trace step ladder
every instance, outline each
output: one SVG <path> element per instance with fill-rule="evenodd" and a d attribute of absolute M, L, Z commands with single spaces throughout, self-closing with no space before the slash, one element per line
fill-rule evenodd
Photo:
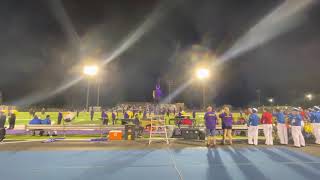
<path fill-rule="evenodd" d="M 165 119 L 163 115 L 155 115 L 151 118 L 150 122 L 151 121 L 149 141 L 149 143 L 150 145 L 152 141 L 165 141 L 167 145 L 168 143 L 169 145 L 169 140 L 168 138 L 166 126 Z"/>

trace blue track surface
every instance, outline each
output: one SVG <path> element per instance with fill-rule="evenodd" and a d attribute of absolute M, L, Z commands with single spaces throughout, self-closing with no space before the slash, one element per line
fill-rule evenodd
<path fill-rule="evenodd" d="M 68 179 L 81 180 L 141 180 L 145 179 L 156 180 L 175 180 L 181 177 L 186 180 L 217 179 L 253 179 L 257 180 L 272 179 L 292 180 L 311 179 L 315 180 L 320 178 L 320 158 L 315 157 L 298 152 L 291 151 L 285 148 L 260 148 L 252 147 L 248 148 L 236 149 L 231 147 L 227 148 L 220 148 L 214 149 L 198 148 L 175 150 L 125 150 L 117 151 L 38 151 L 0 152 L 0 159 L 1 163 L 0 174 L 0 180 L 52 180 L 64 180 Z"/>

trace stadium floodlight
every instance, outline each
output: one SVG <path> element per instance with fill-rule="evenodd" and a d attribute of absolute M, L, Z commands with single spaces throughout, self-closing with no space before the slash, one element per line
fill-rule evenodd
<path fill-rule="evenodd" d="M 313 95 L 309 93 L 310 94 L 306 94 L 305 97 L 307 100 L 311 101 L 313 99 Z"/>
<path fill-rule="evenodd" d="M 205 79 L 209 77 L 209 70 L 205 68 L 201 68 L 197 70 L 196 74 L 198 79 L 203 80 L 201 79 Z"/>
<path fill-rule="evenodd" d="M 86 76 L 92 77 L 97 75 L 98 71 L 98 66 L 94 65 L 86 65 L 85 67 L 84 65 L 83 72 Z M 88 79 L 87 93 L 86 98 L 86 109 L 89 110 L 89 102 L 90 86 L 90 80 Z"/>
<path fill-rule="evenodd" d="M 198 70 L 197 68 L 196 74 L 197 78 L 201 80 L 207 79 L 209 76 L 209 70 L 205 68 L 199 68 Z M 206 105 L 206 97 L 205 86 L 206 82 L 205 84 L 203 80 L 202 86 L 203 102 L 203 109 L 205 109 Z"/>
<path fill-rule="evenodd" d="M 95 76 L 98 72 L 98 67 L 95 65 L 86 65 L 88 66 L 84 66 L 83 71 L 84 74 L 90 76 Z"/>
<path fill-rule="evenodd" d="M 273 98 L 269 98 L 268 100 L 271 104 L 272 102 L 273 104 L 274 100 Z"/>

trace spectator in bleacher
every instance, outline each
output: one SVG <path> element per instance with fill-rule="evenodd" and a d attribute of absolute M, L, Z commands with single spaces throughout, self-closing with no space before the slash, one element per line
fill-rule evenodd
<path fill-rule="evenodd" d="M 217 121 L 217 117 L 211 106 L 210 105 L 207 109 L 207 111 L 204 116 L 205 123 L 206 127 L 207 135 L 208 139 L 207 144 L 209 146 L 215 146 L 216 144 L 215 134 Z"/>
<path fill-rule="evenodd" d="M 106 112 L 104 111 L 106 110 L 102 110 L 101 114 L 102 124 L 104 125 L 108 125 L 108 116 Z"/>
<path fill-rule="evenodd" d="M 60 125 L 62 121 L 63 117 L 63 115 L 61 111 L 58 112 L 58 117 L 57 121 L 58 125 Z"/>
<path fill-rule="evenodd" d="M 220 117 L 222 121 L 223 137 L 223 144 L 225 144 L 225 141 L 227 137 L 229 138 L 229 142 L 231 146 L 232 144 L 232 128 L 233 118 L 232 113 L 231 113 L 229 108 L 226 106 L 225 106 L 222 111 L 222 113 L 218 116 Z"/>
<path fill-rule="evenodd" d="M 129 115 L 127 111 L 125 111 L 124 114 L 124 119 L 129 119 Z"/>
<path fill-rule="evenodd" d="M 257 113 L 259 111 L 255 108 L 249 108 L 248 111 L 249 115 L 248 122 L 248 144 L 251 145 L 258 145 L 258 129 L 259 119 L 260 119 Z"/>
<path fill-rule="evenodd" d="M 272 118 L 272 114 L 265 108 L 263 108 L 263 113 L 261 119 L 261 124 L 263 124 L 263 130 L 266 141 L 265 142 L 266 145 L 273 145 L 273 139 L 272 134 L 273 128 L 272 124 L 273 124 Z"/>
<path fill-rule="evenodd" d="M 94 111 L 92 106 L 90 113 L 90 120 L 93 121 L 94 115 Z"/>
<path fill-rule="evenodd" d="M 11 113 L 10 117 L 9 118 L 9 129 L 14 129 L 16 120 L 16 116 L 15 113 Z"/>
<path fill-rule="evenodd" d="M 147 117 L 147 113 L 146 108 L 143 112 L 143 119 L 146 119 Z"/>

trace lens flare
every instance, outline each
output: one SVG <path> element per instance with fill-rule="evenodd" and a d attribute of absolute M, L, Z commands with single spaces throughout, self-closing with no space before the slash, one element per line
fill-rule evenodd
<path fill-rule="evenodd" d="M 169 11 L 177 5 L 180 1 L 175 2 L 169 1 L 163 1 L 159 4 L 156 7 L 142 24 L 135 30 L 131 33 L 129 33 L 128 37 L 123 40 L 110 54 L 100 65 L 105 66 L 131 47 L 135 43 L 142 38 L 144 34 L 151 30 L 153 26 L 161 20 L 167 13 Z M 6 103 L 11 104 L 18 106 L 26 106 L 37 103 L 54 96 L 68 89 L 76 84 L 81 81 L 85 77 L 81 76 L 72 79 L 63 83 L 57 88 L 53 90 L 43 90 L 26 96 L 19 100 Z M 61 24 L 65 30 L 67 34 L 71 37 L 73 42 L 78 41 L 76 42 L 80 43 L 79 38 L 72 24 L 70 19 L 67 15 L 65 11 L 61 2 L 56 3 L 55 1 L 50 1 L 53 9 L 57 12 L 54 14 L 62 14 L 56 17 L 61 20 Z"/>
<path fill-rule="evenodd" d="M 236 41 L 234 45 L 219 57 L 218 56 L 218 61 L 213 61 L 210 67 L 211 69 L 221 65 L 245 53 L 258 47 L 258 46 L 268 42 L 282 34 L 288 32 L 293 28 L 298 26 L 303 19 L 302 15 L 304 10 L 312 4 L 315 0 L 286 0 L 280 5 L 274 9 L 267 15 L 259 21 L 256 25 L 249 29 L 245 35 L 241 37 Z M 191 84 L 192 80 L 190 80 L 185 83 L 179 87 L 169 96 L 173 98 L 177 96 L 182 92 Z"/>

